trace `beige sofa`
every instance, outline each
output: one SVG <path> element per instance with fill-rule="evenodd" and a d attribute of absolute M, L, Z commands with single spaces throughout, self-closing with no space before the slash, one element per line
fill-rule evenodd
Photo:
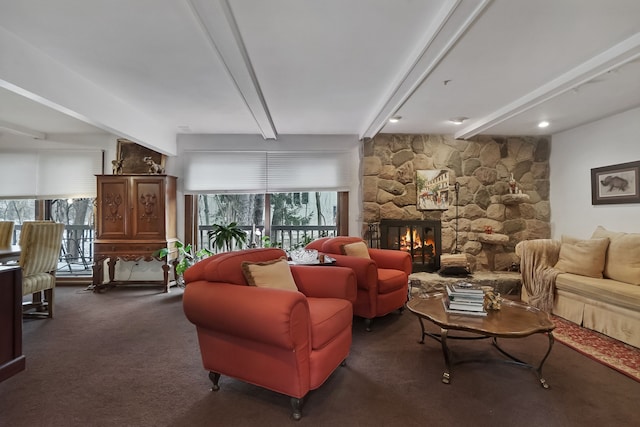
<path fill-rule="evenodd" d="M 522 299 L 540 308 L 578 324 L 602 333 L 639 348 L 640 345 L 640 234 L 608 231 L 599 225 L 589 240 L 581 240 L 566 236 L 560 240 L 542 239 L 523 241 L 516 246 L 516 254 L 521 257 L 522 289 Z"/>

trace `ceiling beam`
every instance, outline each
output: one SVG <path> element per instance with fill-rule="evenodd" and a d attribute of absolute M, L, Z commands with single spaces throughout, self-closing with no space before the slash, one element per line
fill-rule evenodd
<path fill-rule="evenodd" d="M 360 139 L 374 137 L 385 125 L 390 117 L 392 117 L 413 94 L 423 82 L 433 71 L 455 45 L 460 38 L 476 20 L 487 6 L 491 3 L 491 0 L 474 1 L 466 0 L 449 0 L 446 1 L 431 25 L 427 30 L 418 48 L 417 53 L 397 74 L 399 76 L 394 82 L 389 90 L 383 96 L 359 135 Z"/>
<path fill-rule="evenodd" d="M 250 111 L 264 139 L 272 140 L 277 138 L 277 132 L 257 77 L 231 8 L 227 0 L 208 1 L 186 0 L 198 25 L 215 55 L 220 59 L 247 107 Z"/>
<path fill-rule="evenodd" d="M 640 57 L 640 32 L 632 36 L 598 55 L 586 61 L 549 82 L 541 86 L 520 98 L 474 122 L 462 129 L 454 135 L 456 139 L 467 139 L 483 132 L 507 120 L 578 87 L 609 71 L 614 70 Z"/>
<path fill-rule="evenodd" d="M 34 139 L 39 139 L 43 140 L 47 138 L 46 134 L 32 129 L 15 124 L 5 121 L 0 119 L 0 131 L 6 131 L 13 134 L 17 135 L 26 136 L 30 137 Z"/>

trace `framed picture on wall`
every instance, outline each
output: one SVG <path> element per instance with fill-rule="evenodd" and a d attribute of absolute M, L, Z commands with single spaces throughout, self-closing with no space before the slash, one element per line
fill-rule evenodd
<path fill-rule="evenodd" d="M 450 204 L 449 177 L 449 170 L 443 169 L 437 169 L 433 170 L 416 170 L 416 183 L 417 197 L 416 208 L 419 210 L 447 210 Z"/>
<path fill-rule="evenodd" d="M 117 160 L 120 160 L 121 173 L 126 174 L 151 174 L 164 173 L 166 157 L 162 154 L 133 142 L 122 138 L 117 140 Z"/>
<path fill-rule="evenodd" d="M 640 203 L 640 161 L 625 163 L 591 169 L 592 205 L 608 204 Z"/>

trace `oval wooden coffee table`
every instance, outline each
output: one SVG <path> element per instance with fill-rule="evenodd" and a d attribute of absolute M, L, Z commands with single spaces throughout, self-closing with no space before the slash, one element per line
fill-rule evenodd
<path fill-rule="evenodd" d="M 454 362 L 451 352 L 447 344 L 447 339 L 454 339 L 473 340 L 491 338 L 494 346 L 509 359 L 497 359 L 497 361 L 509 363 L 528 368 L 534 371 L 541 384 L 546 390 L 550 387 L 542 376 L 542 368 L 552 349 L 554 342 L 552 331 L 555 327 L 548 314 L 538 309 L 523 303 L 507 300 L 503 300 L 501 310 L 487 312 L 487 316 L 460 315 L 447 313 L 444 309 L 441 293 L 429 294 L 426 298 L 414 298 L 407 303 L 407 308 L 418 317 L 422 331 L 420 343 L 424 343 L 425 335 L 441 342 L 446 368 L 441 380 L 448 385 L 451 381 L 453 365 L 477 360 L 463 360 Z M 523 361 L 513 356 L 500 347 L 498 343 L 498 338 L 523 338 L 538 333 L 546 334 L 548 338 L 548 349 L 537 367 Z M 424 327 L 423 319 L 428 320 L 441 328 L 440 334 L 429 332 Z M 462 331 L 471 333 L 471 336 L 449 336 L 449 331 Z"/>

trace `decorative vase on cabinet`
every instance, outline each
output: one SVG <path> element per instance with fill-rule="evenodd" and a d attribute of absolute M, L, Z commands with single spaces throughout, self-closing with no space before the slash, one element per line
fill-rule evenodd
<path fill-rule="evenodd" d="M 115 267 L 118 260 L 129 261 L 151 261 L 156 260 L 162 262 L 163 281 L 143 282 L 164 286 L 164 292 L 170 291 L 169 271 L 176 257 L 175 243 L 177 239 L 176 228 L 176 177 L 165 175 L 97 175 L 96 237 L 94 248 L 93 285 L 96 291 L 108 286 L 133 283 L 129 281 L 114 281 Z M 165 247 L 169 253 L 168 257 L 160 258 L 153 254 Z M 105 284 L 103 266 L 108 259 L 108 280 Z"/>

